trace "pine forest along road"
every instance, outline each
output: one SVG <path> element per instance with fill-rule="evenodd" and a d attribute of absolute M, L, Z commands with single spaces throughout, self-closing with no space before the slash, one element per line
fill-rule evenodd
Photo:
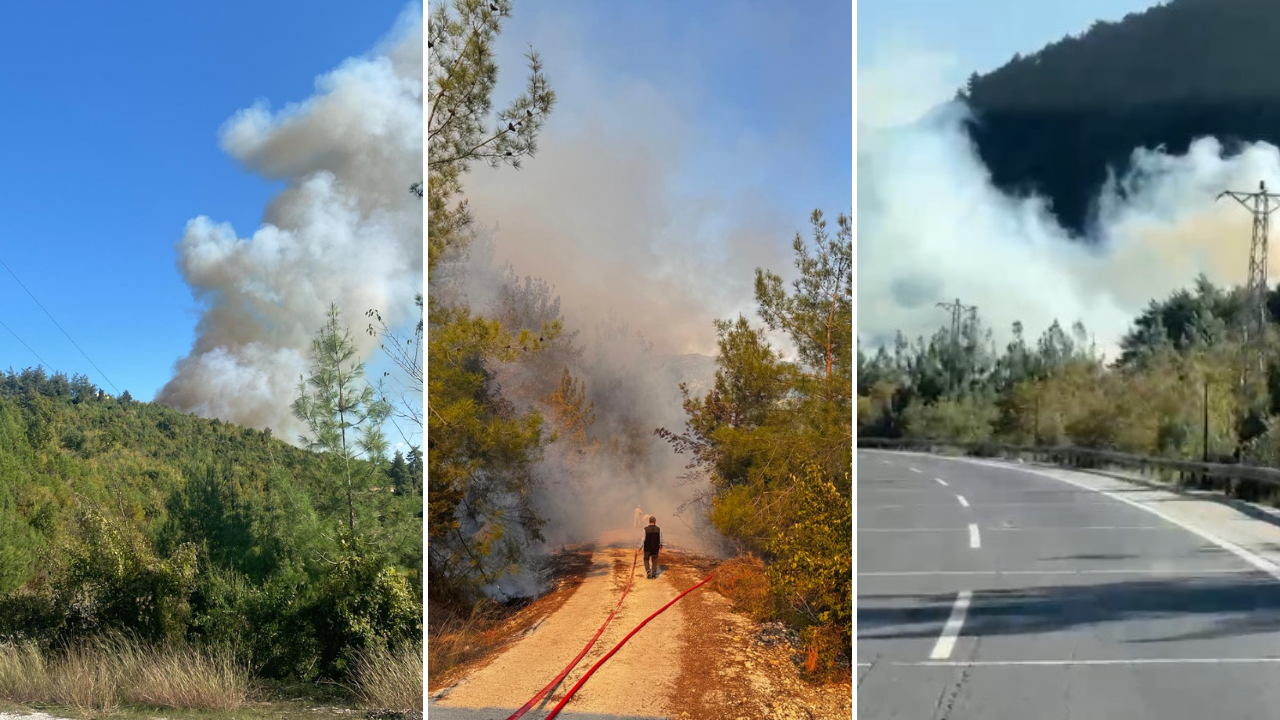
<path fill-rule="evenodd" d="M 1256 507 L 1246 516 L 1234 502 L 1172 492 L 1104 476 L 1013 463 L 858 450 L 857 717 L 966 720 L 1059 720 L 1084 718 L 1142 720 L 1253 720 L 1280 716 L 1280 521 Z"/>

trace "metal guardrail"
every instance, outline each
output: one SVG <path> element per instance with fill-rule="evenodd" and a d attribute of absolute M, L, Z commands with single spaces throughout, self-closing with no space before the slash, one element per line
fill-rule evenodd
<path fill-rule="evenodd" d="M 1178 485 L 1220 491 L 1230 496 L 1257 501 L 1270 494 L 1273 501 L 1280 492 L 1280 469 L 1249 465 L 1199 462 L 1175 458 L 1147 456 L 1070 446 L 1033 446 L 1011 445 L 982 441 L 976 442 L 900 438 L 876 438 L 858 437 L 858 448 L 912 450 L 936 453 L 948 449 L 958 450 L 969 456 L 986 457 L 1032 458 L 1042 462 L 1076 468 L 1096 470 L 1119 468 L 1166 477 L 1171 475 Z"/>

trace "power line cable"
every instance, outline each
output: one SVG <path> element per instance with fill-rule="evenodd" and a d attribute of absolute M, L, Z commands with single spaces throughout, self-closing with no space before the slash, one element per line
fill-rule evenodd
<path fill-rule="evenodd" d="M 0 266 L 3 266 L 16 281 L 67 338 L 112 388 L 120 395 L 119 391 L 116 387 L 105 374 L 79 346 L 34 295 L 21 281 L 11 269 L 0 258 Z M 49 370 L 54 370 L 51 366 Z"/>
<path fill-rule="evenodd" d="M 35 356 L 39 359 L 43 366 L 52 372 L 53 369 L 38 353 L 10 328 L 1 321 L 0 322 L 0 327 L 2 327 L 6 330 Z"/>

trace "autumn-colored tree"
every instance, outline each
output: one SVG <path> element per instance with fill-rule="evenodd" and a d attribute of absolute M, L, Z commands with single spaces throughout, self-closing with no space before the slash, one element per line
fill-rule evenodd
<path fill-rule="evenodd" d="M 553 420 L 558 428 L 563 432 L 563 436 L 576 444 L 583 445 L 587 444 L 587 430 L 594 421 L 594 402 L 587 400 L 585 384 L 574 378 L 566 367 L 563 372 L 559 386 L 546 398 Z"/>

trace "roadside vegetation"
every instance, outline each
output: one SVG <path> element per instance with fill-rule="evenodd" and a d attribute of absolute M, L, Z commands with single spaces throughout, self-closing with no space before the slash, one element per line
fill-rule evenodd
<path fill-rule="evenodd" d="M 941 329 L 931 338 L 911 341 L 899 334 L 893 346 L 858 353 L 858 430 L 860 436 L 921 438 L 1048 446 L 1067 445 L 1165 457 L 1280 466 L 1280 361 L 1275 330 L 1280 297 L 1273 290 L 1268 299 L 1268 326 L 1261 368 L 1244 343 L 1244 297 L 1242 288 L 1220 289 L 1201 277 L 1192 288 L 1151 303 L 1121 341 L 1119 357 L 1105 361 L 1084 327 L 1078 324 L 1069 331 L 1055 323 L 1033 342 L 1018 324 L 1012 328 L 1012 340 L 1001 350 L 996 349 L 991 332 L 976 315 L 962 327 L 961 337 L 952 343 L 949 329 Z"/>
<path fill-rule="evenodd" d="M 656 431 L 676 452 L 689 456 L 688 479 L 706 482 L 706 494 L 698 498 L 716 528 L 746 556 L 723 565 L 718 586 L 743 610 L 762 620 L 781 619 L 800 630 L 805 647 L 804 671 L 810 678 L 824 678 L 849 665 L 852 655 L 852 480 L 850 474 L 852 434 L 852 225 L 848 217 L 839 215 L 834 235 L 819 210 L 811 216 L 812 240 L 809 244 L 798 233 L 794 240 L 796 279 L 787 287 L 776 273 L 758 268 L 754 284 L 759 324 L 744 317 L 716 322 L 719 350 L 714 388 L 701 398 L 685 392 L 686 427 L 679 432 L 664 428 Z M 781 333 L 791 347 L 790 357 L 771 345 L 766 332 Z"/>

